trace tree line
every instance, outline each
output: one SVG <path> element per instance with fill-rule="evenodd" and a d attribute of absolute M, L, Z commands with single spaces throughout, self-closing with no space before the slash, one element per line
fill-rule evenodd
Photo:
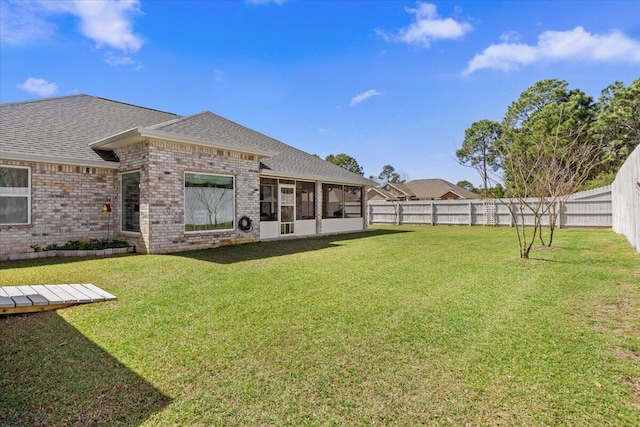
<path fill-rule="evenodd" d="M 580 175 L 579 189 L 587 189 L 610 184 L 623 163 L 640 141 L 640 78 L 626 87 L 620 82 L 616 82 L 605 88 L 597 102 L 579 89 L 569 89 L 566 80 L 548 79 L 536 83 L 522 93 L 518 99 L 509 106 L 501 123 L 485 119 L 475 122 L 466 130 L 464 140 L 456 155 L 461 164 L 473 167 L 478 171 L 483 183 L 483 190 L 497 183 L 505 184 L 507 194 L 531 190 L 522 186 L 525 177 L 517 171 L 504 169 L 515 161 L 531 169 L 536 165 L 535 159 L 544 153 L 549 157 L 566 155 L 565 150 L 585 147 L 594 164 L 583 165 L 582 169 L 589 168 L 588 173 Z M 538 169 L 547 169 L 552 165 L 540 164 Z M 532 176 L 527 178 L 527 183 L 533 180 Z"/>
<path fill-rule="evenodd" d="M 364 171 L 355 158 L 347 154 L 342 153 L 336 155 L 330 154 L 326 156 L 325 160 L 359 175 L 364 176 Z M 380 184 L 389 182 L 396 183 L 402 183 L 406 181 L 406 176 L 402 171 L 398 171 L 391 165 L 384 165 L 381 172 L 377 177 L 370 175 L 369 179 Z"/>
<path fill-rule="evenodd" d="M 465 137 L 461 147 L 456 153 L 460 163 L 475 168 L 481 176 L 485 197 L 495 189 L 501 190 L 504 196 L 518 200 L 519 204 L 534 214 L 535 220 L 533 232 L 524 227 L 516 227 L 521 257 L 527 258 L 536 238 L 549 247 L 552 242 L 559 203 L 574 192 L 609 184 L 613 181 L 617 172 L 629 155 L 640 142 L 640 78 L 627 86 L 618 81 L 605 88 L 597 102 L 579 89 L 570 89 L 565 80 L 547 79 L 538 82 L 523 92 L 508 108 L 502 122 L 482 120 L 473 123 L 465 132 Z M 524 222 L 525 211 L 512 212 L 516 224 Z M 549 217 L 549 233 L 543 234 L 542 219 Z"/>

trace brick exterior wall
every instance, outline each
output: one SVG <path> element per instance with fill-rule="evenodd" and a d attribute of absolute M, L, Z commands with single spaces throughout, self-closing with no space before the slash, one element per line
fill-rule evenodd
<path fill-rule="evenodd" d="M 31 225 L 0 226 L 0 260 L 12 259 L 12 255 L 33 252 L 32 245 L 43 247 L 53 243 L 62 245 L 71 240 L 121 238 L 136 246 L 138 253 L 166 253 L 209 248 L 225 245 L 259 241 L 259 159 L 255 156 L 235 152 L 155 140 L 151 140 L 123 147 L 116 150 L 121 161 L 119 170 L 27 162 L 0 160 L 0 164 L 31 167 Z M 184 232 L 184 176 L 185 172 L 231 175 L 235 178 L 235 212 L 234 229 L 229 231 Z M 121 232 L 120 217 L 121 195 L 121 172 L 140 171 L 140 233 Z M 238 220 L 245 215 L 252 219 L 254 229 L 244 232 L 237 227 Z M 110 215 L 101 211 L 109 196 L 112 209 Z"/>
<path fill-rule="evenodd" d="M 114 149 L 120 160 L 119 169 L 112 169 L 31 162 L 0 160 L 0 164 L 31 167 L 31 225 L 0 225 L 0 260 L 23 258 L 33 252 L 32 246 L 38 245 L 42 248 L 51 244 L 63 245 L 71 240 L 106 239 L 123 239 L 135 246 L 137 252 L 157 254 L 211 248 L 220 246 L 258 241 L 260 237 L 259 197 L 260 193 L 259 158 L 254 155 L 232 151 L 160 140 L 148 140 Z M 186 172 L 234 176 L 235 216 L 233 230 L 184 232 L 185 176 Z M 140 171 L 140 232 L 121 232 L 121 201 L 122 173 Z M 322 182 L 316 182 L 316 233 L 323 234 L 322 209 Z M 253 228 L 246 233 L 238 228 L 238 220 L 246 215 L 253 221 Z M 102 206 L 109 201 L 112 213 L 103 213 Z"/>
<path fill-rule="evenodd" d="M 135 241 L 139 252 L 146 253 L 167 253 L 216 247 L 223 245 L 255 241 L 259 240 L 259 163 L 256 157 L 234 152 L 157 140 L 148 140 L 116 151 L 120 158 L 122 171 L 140 170 L 141 174 L 140 233 L 123 233 L 128 240 Z M 235 177 L 235 211 L 234 230 L 226 231 L 184 232 L 184 176 L 185 172 L 231 175 Z M 245 215 L 252 219 L 254 228 L 247 233 L 238 229 L 237 223 L 240 218 Z"/>
<path fill-rule="evenodd" d="M 1 165 L 24 166 L 31 168 L 31 225 L 0 225 L 0 259 L 8 259 L 10 254 L 32 252 L 32 245 L 44 247 L 50 244 L 62 245 L 71 240 L 96 239 L 117 238 L 119 233 L 117 203 L 116 170 L 99 168 L 16 161 L 0 160 Z M 102 212 L 102 207 L 110 195 L 113 210 L 110 214 Z"/>

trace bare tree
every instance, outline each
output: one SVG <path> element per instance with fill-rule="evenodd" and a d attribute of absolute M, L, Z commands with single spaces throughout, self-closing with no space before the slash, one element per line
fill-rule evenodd
<path fill-rule="evenodd" d="M 570 130 L 561 130 L 560 124 L 553 135 L 541 134 L 539 141 L 524 147 L 515 147 L 508 143 L 501 144 L 500 151 L 502 174 L 498 176 L 500 181 L 508 185 L 508 195 L 511 214 L 518 238 L 520 257 L 527 258 L 537 237 L 543 245 L 551 246 L 558 222 L 559 208 L 566 202 L 567 198 L 582 186 L 598 163 L 600 149 L 591 143 L 585 143 L 583 136 L 587 128 L 586 124 L 576 129 Z M 548 219 L 549 236 L 546 242 L 543 233 L 545 217 Z M 533 216 L 533 229 L 527 229 L 526 224 L 526 216 Z M 561 114 L 558 123 L 562 122 Z M 513 209 L 514 201 L 517 207 Z"/>
<path fill-rule="evenodd" d="M 219 225 L 220 216 L 226 212 L 233 201 L 233 191 L 226 188 L 207 186 L 194 186 L 188 188 L 187 197 L 187 216 L 195 225 L 198 221 L 197 212 L 206 212 L 207 216 L 207 223 L 215 228 Z M 221 218 L 225 223 L 226 218 Z"/>

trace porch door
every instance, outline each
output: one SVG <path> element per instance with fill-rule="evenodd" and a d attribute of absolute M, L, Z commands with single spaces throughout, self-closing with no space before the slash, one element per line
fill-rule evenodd
<path fill-rule="evenodd" d="M 280 225 L 280 235 L 291 235 L 295 234 L 294 226 L 295 224 L 295 185 L 279 184 L 279 191 L 280 195 L 279 199 L 279 207 L 278 218 Z"/>

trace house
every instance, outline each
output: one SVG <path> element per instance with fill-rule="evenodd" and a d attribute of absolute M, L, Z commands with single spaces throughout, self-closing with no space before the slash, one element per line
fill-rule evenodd
<path fill-rule="evenodd" d="M 63 244 L 71 240 L 117 238 L 127 240 L 143 253 L 167 253 L 243 242 L 363 230 L 367 227 L 364 215 L 364 193 L 373 182 L 314 156 L 209 112 L 185 116 L 87 95 L 68 96 L 0 105 L 0 259 L 8 259 L 11 254 L 31 252 L 36 245 Z"/>
<path fill-rule="evenodd" d="M 474 199 L 478 198 L 478 195 L 442 179 L 420 179 L 406 182 L 407 183 L 388 183 L 369 189 L 367 196 L 368 201 L 396 201 L 419 200 L 447 200 Z"/>

